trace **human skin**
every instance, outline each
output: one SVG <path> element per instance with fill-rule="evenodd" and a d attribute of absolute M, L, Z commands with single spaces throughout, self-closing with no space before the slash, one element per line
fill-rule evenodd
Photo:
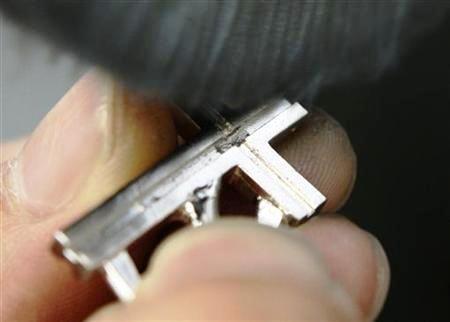
<path fill-rule="evenodd" d="M 75 278 L 68 264 L 54 257 L 50 250 L 53 232 L 75 220 L 175 149 L 176 134 L 169 110 L 159 98 L 145 101 L 128 93 L 108 77 L 96 72 L 91 72 L 80 80 L 50 112 L 29 137 L 2 145 L 1 200 L 2 258 L 1 262 L 2 316 L 6 321 L 131 321 L 156 320 L 233 320 L 372 321 L 383 306 L 389 283 L 389 268 L 383 249 L 374 237 L 336 213 L 350 195 L 356 172 L 356 158 L 346 133 L 338 123 L 322 112 L 317 112 L 306 120 L 298 131 L 277 146 L 280 153 L 328 198 L 322 213 L 297 229 L 274 229 L 261 226 L 247 219 L 228 219 L 197 229 L 185 229 L 166 239 L 154 254 L 133 304 L 111 303 L 112 297 L 103 281 L 97 277 L 82 281 Z"/>

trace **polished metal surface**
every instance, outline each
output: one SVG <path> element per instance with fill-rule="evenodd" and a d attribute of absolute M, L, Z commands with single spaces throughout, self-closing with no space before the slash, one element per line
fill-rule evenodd
<path fill-rule="evenodd" d="M 294 127 L 308 112 L 297 103 L 292 104 L 285 100 L 274 100 L 237 120 L 229 121 L 219 117 L 216 122 L 216 130 L 204 134 L 201 139 L 187 144 L 180 151 L 158 166 L 131 183 L 123 190 L 90 213 L 66 229 L 55 234 L 55 238 L 62 255 L 73 264 L 85 271 L 101 270 L 106 276 L 106 280 L 119 298 L 124 301 L 132 301 L 139 278 L 135 265 L 127 252 L 127 247 L 146 233 L 174 214 L 192 226 L 197 227 L 212 221 L 220 215 L 218 203 L 222 179 L 226 176 L 231 176 L 258 196 L 257 218 L 260 223 L 275 227 L 283 223 L 295 226 L 311 216 L 320 205 L 325 201 L 325 197 L 284 160 L 270 145 L 271 140 Z"/>

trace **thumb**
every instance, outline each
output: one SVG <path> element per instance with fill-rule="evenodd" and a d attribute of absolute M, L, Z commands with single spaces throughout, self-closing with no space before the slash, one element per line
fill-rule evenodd
<path fill-rule="evenodd" d="M 78 282 L 72 274 L 68 265 L 51 254 L 50 249 L 53 233 L 58 229 L 66 225 L 97 204 L 169 153 L 176 145 L 176 134 L 169 111 L 160 100 L 145 101 L 129 94 L 106 76 L 91 72 L 81 79 L 61 100 L 39 125 L 16 158 L 11 159 L 2 163 L 1 215 L 2 231 L 2 252 L 1 272 L 5 319 L 9 321 L 78 321 L 91 310 L 104 301 L 106 292 L 102 283 L 98 280 Z M 22 287 L 16 286 L 19 280 Z"/>
<path fill-rule="evenodd" d="M 161 107 L 163 103 L 155 100 L 150 103 L 127 93 L 118 85 L 106 76 L 91 72 L 82 78 L 49 113 L 34 132 L 17 158 L 6 163 L 6 186 L 10 192 L 9 205 L 28 220 L 50 216 L 56 213 L 60 214 L 71 208 L 70 212 L 81 212 L 101 201 L 171 151 L 175 145 L 175 131 L 168 110 Z"/>

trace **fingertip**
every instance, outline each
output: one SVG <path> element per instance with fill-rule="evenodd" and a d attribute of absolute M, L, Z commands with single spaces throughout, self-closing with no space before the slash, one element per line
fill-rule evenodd
<path fill-rule="evenodd" d="M 95 204 L 112 194 L 136 177 L 141 174 L 173 151 L 177 143 L 177 136 L 174 123 L 170 111 L 169 104 L 156 97 L 146 98 L 129 92 L 118 84 L 114 84 L 114 88 L 104 125 L 104 129 L 106 133 L 106 141 L 99 159 L 79 197 L 78 203 L 89 205 Z"/>
<path fill-rule="evenodd" d="M 22 216 L 26 214 L 29 218 L 40 219 L 56 213 L 66 213 L 70 207 L 73 214 L 82 212 L 103 200 L 171 152 L 176 147 L 176 132 L 167 104 L 156 98 L 146 99 L 131 93 L 106 75 L 92 70 L 80 79 L 45 117 L 27 141 L 20 154 L 10 164 L 8 175 L 9 188 L 21 210 Z"/>
<path fill-rule="evenodd" d="M 361 229 L 344 217 L 336 215 L 320 215 L 298 228 L 302 237 L 307 239 L 320 253 L 328 268 L 332 277 L 341 284 L 361 310 L 366 318 L 375 318 L 379 313 L 384 303 L 389 285 L 389 266 L 385 252 L 375 237 L 369 233 Z"/>
<path fill-rule="evenodd" d="M 372 239 L 374 250 L 377 261 L 377 286 L 372 304 L 371 309 L 368 310 L 368 314 L 369 320 L 375 320 L 381 312 L 385 302 L 388 294 L 391 276 L 389 261 L 386 253 L 383 247 L 380 242 L 377 238 L 370 234 Z"/>
<path fill-rule="evenodd" d="M 138 290 L 136 300 L 127 306 L 112 306 L 95 317 L 92 321 L 106 321 L 114 314 L 132 321 L 137 321 L 145 317 L 149 319 L 184 319 L 261 320 L 284 319 L 288 320 L 311 319 L 326 321 L 355 321 L 359 316 L 359 312 L 346 293 L 329 275 L 321 260 L 307 242 L 303 241 L 291 232 L 283 229 L 277 230 L 261 226 L 251 221 L 242 219 L 230 219 L 195 230 L 185 230 L 176 234 L 163 243 L 153 257 L 148 272 L 144 275 L 142 283 Z"/>
<path fill-rule="evenodd" d="M 106 79 L 90 71 L 80 79 L 47 114 L 30 136 L 18 157 L 15 174 L 16 191 L 24 210 L 24 214 L 31 215 L 35 218 L 42 218 L 59 211 L 74 198 L 89 175 L 95 162 L 104 140 L 104 134 L 101 128 L 102 116 L 101 110 L 109 94 L 109 84 Z"/>
<path fill-rule="evenodd" d="M 295 132 L 275 144 L 275 148 L 293 167 L 322 193 L 328 198 L 321 211 L 325 213 L 334 212 L 344 205 L 351 193 L 356 177 L 357 163 L 357 159 L 349 138 L 345 130 L 338 122 L 325 112 L 318 108 L 310 113 Z"/>
<path fill-rule="evenodd" d="M 5 316 L 27 316 L 22 320 L 47 320 L 80 319 L 107 300 L 104 286 L 84 281 L 77 282 L 67 264 L 54 256 L 50 251 L 54 232 L 68 225 L 88 210 L 97 205 L 128 182 L 167 155 L 176 146 L 176 134 L 169 110 L 164 102 L 154 99 L 148 100 L 132 95 L 106 75 L 91 71 L 79 81 L 74 86 L 47 115 L 31 136 L 18 156 L 1 164 L 1 179 L 3 187 L 0 192 L 3 224 L 8 245 L 6 255 L 9 259 L 5 267 L 9 272 L 9 285 L 19 280 L 28 289 L 45 289 L 45 297 L 36 292 L 20 292 L 21 302 L 9 299 L 10 304 Z"/>
<path fill-rule="evenodd" d="M 286 280 L 299 278 L 303 279 L 310 275 L 309 280 L 317 279 L 325 273 L 320 261 L 313 251 L 305 243 L 299 242 L 291 232 L 284 229 L 280 231 L 257 224 L 251 220 L 243 219 L 225 219 L 198 229 L 186 229 L 167 238 L 157 250 L 152 259 L 149 270 L 146 275 L 145 283 L 149 283 L 150 287 L 144 286 L 146 290 L 166 292 L 179 287 L 185 283 L 189 284 L 193 281 L 219 279 L 236 276 L 243 279 L 263 279 L 274 275 Z M 302 257 L 300 264 L 298 257 Z"/>
<path fill-rule="evenodd" d="M 1 154 L 1 158 L 0 162 L 2 163 L 17 156 L 23 147 L 27 139 L 26 137 L 22 137 L 16 139 L 5 141 L 7 142 L 2 142 L 0 147 L 1 151 L 0 156 Z"/>

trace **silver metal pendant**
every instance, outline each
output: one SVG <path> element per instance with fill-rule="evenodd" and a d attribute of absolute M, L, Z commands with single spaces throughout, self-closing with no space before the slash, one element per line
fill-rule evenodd
<path fill-rule="evenodd" d="M 121 301 L 131 301 L 134 297 L 134 292 L 140 280 L 139 273 L 127 250 L 131 244 L 171 216 L 175 216 L 188 224 L 196 227 L 213 221 L 219 217 L 219 195 L 223 180 L 236 182 L 257 196 L 257 221 L 276 228 L 281 224 L 296 225 L 310 217 L 325 200 L 324 196 L 318 191 L 275 151 L 270 144 L 273 139 L 294 127 L 308 112 L 298 103 L 292 104 L 282 99 L 269 102 L 241 118 L 233 121 L 228 121 L 218 116 L 216 122 L 216 129 L 205 134 L 198 140 L 185 144 L 183 148 L 158 166 L 142 176 L 93 211 L 64 230 L 55 234 L 56 243 L 61 254 L 71 263 L 88 272 L 99 270 L 105 274 L 107 282 Z"/>

